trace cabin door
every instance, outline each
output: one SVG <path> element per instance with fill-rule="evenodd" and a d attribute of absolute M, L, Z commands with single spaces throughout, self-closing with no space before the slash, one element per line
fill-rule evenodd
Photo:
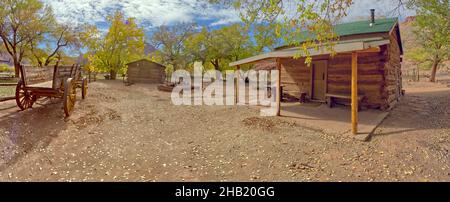
<path fill-rule="evenodd" d="M 312 65 L 312 99 L 314 100 L 323 101 L 325 100 L 326 86 L 326 80 L 327 74 L 326 76 L 327 68 L 327 62 L 326 60 L 323 60 L 319 61 L 314 61 Z"/>

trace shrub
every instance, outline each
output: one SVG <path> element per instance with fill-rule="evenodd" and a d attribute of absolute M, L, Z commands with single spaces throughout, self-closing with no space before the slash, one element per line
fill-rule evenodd
<path fill-rule="evenodd" d="M 9 66 L 5 64 L 0 64 L 0 72 L 9 72 L 7 73 L 13 72 L 13 69 Z"/>

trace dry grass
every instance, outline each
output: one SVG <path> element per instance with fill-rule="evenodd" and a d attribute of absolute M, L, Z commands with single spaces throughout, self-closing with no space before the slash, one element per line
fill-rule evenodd
<path fill-rule="evenodd" d="M 15 94 L 15 86 L 0 86 L 0 98 L 5 97 L 14 96 Z"/>

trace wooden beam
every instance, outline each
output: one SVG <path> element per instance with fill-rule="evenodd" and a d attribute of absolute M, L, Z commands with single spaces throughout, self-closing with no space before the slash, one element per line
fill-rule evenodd
<path fill-rule="evenodd" d="M 372 48 L 368 48 L 363 50 L 356 51 L 346 52 L 337 53 L 337 55 L 351 55 L 355 52 L 360 53 L 377 53 L 381 52 L 381 48 L 379 47 L 370 47 Z"/>
<path fill-rule="evenodd" d="M 279 116 L 280 116 L 281 112 L 281 78 L 281 65 L 280 58 L 278 58 L 277 57 L 276 62 L 278 73 L 278 78 L 276 84 L 276 115 Z"/>
<path fill-rule="evenodd" d="M 369 48 L 364 50 L 358 51 L 356 52 L 361 53 L 377 53 L 381 51 L 381 48 L 379 47 L 371 47 Z"/>
<path fill-rule="evenodd" d="M 237 105 L 239 101 L 239 90 L 240 74 L 240 68 L 239 64 L 236 68 L 236 76 L 235 91 L 235 104 Z"/>
<path fill-rule="evenodd" d="M 355 135 L 358 133 L 358 128 L 357 130 L 358 124 L 358 98 L 357 73 L 358 55 L 357 51 L 352 53 L 351 70 L 352 68 L 351 75 L 351 115 L 352 121 L 351 119 L 352 125 L 352 134 Z"/>

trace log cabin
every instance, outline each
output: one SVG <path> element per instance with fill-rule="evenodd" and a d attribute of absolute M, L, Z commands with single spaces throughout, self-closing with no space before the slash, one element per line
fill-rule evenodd
<path fill-rule="evenodd" d="M 402 93 L 402 87 L 401 64 L 403 51 L 398 20 L 397 18 L 375 19 L 373 9 L 371 20 L 359 21 L 335 25 L 334 30 L 340 39 L 334 45 L 334 57 L 329 49 L 323 46 L 316 49 L 309 49 L 313 64 L 307 65 L 304 57 L 298 57 L 299 47 L 284 46 L 277 48 L 272 52 L 262 54 L 230 63 L 230 65 L 239 69 L 241 65 L 250 64 L 256 64 L 257 68 L 267 70 L 269 66 L 273 66 L 268 69 L 277 69 L 280 73 L 278 81 L 276 85 L 277 89 L 283 89 L 283 94 L 300 99 L 303 95 L 310 101 L 327 103 L 331 106 L 335 103 L 350 104 L 352 113 L 352 133 L 357 134 L 357 111 L 362 107 L 384 110 L 392 108 L 399 99 Z M 281 94 L 277 94 L 277 115 L 280 115 Z"/>

